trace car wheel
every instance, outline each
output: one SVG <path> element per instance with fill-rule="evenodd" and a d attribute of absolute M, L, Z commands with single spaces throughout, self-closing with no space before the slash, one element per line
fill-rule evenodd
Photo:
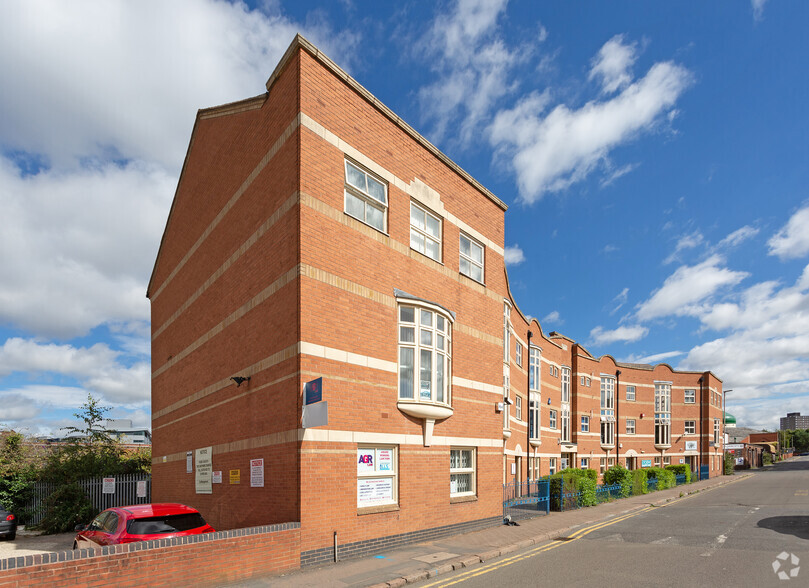
<path fill-rule="evenodd" d="M 11 541 L 12 541 L 15 539 L 16 535 L 16 531 L 13 532 L 7 536 L 7 539 Z"/>

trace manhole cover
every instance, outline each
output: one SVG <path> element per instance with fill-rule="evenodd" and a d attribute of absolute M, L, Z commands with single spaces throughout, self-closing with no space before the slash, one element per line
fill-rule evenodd
<path fill-rule="evenodd" d="M 440 552 L 438 553 L 430 554 L 422 556 L 411 558 L 425 563 L 433 563 L 459 556 L 457 554 L 445 552 Z"/>

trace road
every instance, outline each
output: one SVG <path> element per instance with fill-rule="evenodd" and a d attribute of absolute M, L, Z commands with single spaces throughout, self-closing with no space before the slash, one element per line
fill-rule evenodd
<path fill-rule="evenodd" d="M 809 457 L 802 457 L 756 472 L 752 476 L 657 507 L 649 507 L 630 515 L 605 520 L 571 532 L 566 536 L 484 564 L 466 572 L 461 571 L 421 583 L 416 586 L 456 586 L 463 588 L 502 586 L 618 586 L 622 587 L 677 586 L 741 586 L 809 586 Z M 776 572 L 782 572 L 786 579 L 780 579 Z"/>

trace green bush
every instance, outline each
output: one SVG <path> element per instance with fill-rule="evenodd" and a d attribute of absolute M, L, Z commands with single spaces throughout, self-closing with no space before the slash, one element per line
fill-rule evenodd
<path fill-rule="evenodd" d="M 762 457 L 762 461 L 763 465 L 771 465 L 773 462 L 773 457 L 772 453 L 766 452 L 764 452 Z"/>
<path fill-rule="evenodd" d="M 632 495 L 642 495 L 648 493 L 647 482 L 647 473 L 646 469 L 638 469 L 632 471 Z"/>
<path fill-rule="evenodd" d="M 44 501 L 45 516 L 39 525 L 44 534 L 54 534 L 73 531 L 76 525 L 89 523 L 98 513 L 79 485 L 74 483 L 61 486 Z"/>
<path fill-rule="evenodd" d="M 597 483 L 588 476 L 578 476 L 578 491 L 580 492 L 579 501 L 579 506 L 583 507 L 592 506 L 597 504 L 597 496 L 596 491 Z"/>
<path fill-rule="evenodd" d="M 551 502 L 550 506 L 551 510 L 558 511 L 571 509 L 577 507 L 577 500 L 575 496 L 564 497 L 563 494 L 576 494 L 578 491 L 578 485 L 579 477 L 571 474 L 566 470 L 549 477 Z"/>
<path fill-rule="evenodd" d="M 735 462 L 734 455 L 725 452 L 724 457 L 724 475 L 733 475 L 735 468 Z"/>
<path fill-rule="evenodd" d="M 675 474 L 675 482 L 676 480 L 676 476 L 680 475 L 684 475 L 686 484 L 690 482 L 691 474 L 690 467 L 686 464 L 675 464 L 671 465 L 668 465 L 663 468 Z"/>
<path fill-rule="evenodd" d="M 592 480 L 592 481 L 597 482 L 598 478 L 598 471 L 592 469 L 568 468 L 559 473 L 575 476 L 580 478 L 585 477 Z"/>
<path fill-rule="evenodd" d="M 620 484 L 621 488 L 620 495 L 623 498 L 630 496 L 632 493 L 632 486 L 633 480 L 631 471 L 620 464 L 614 466 L 607 469 L 604 474 L 604 485 L 613 485 Z"/>

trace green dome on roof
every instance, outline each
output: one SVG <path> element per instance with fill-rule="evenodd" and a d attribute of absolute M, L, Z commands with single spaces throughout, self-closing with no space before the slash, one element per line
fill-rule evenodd
<path fill-rule="evenodd" d="M 724 418 L 725 424 L 731 424 L 735 425 L 736 423 L 736 418 L 732 415 L 726 412 L 724 414 Z"/>

